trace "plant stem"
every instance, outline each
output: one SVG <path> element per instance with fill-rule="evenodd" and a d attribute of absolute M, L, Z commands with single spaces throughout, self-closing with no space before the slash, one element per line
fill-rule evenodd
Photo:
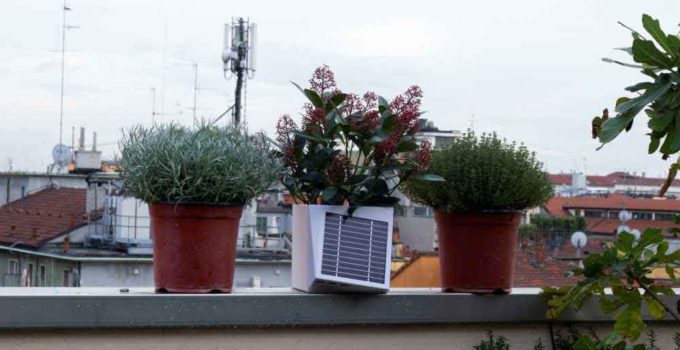
<path fill-rule="evenodd" d="M 646 285 L 641 282 L 639 278 L 634 278 L 634 279 L 638 284 L 646 293 L 646 294 L 650 296 L 658 302 L 677 322 L 680 322 L 680 316 L 663 302 L 659 299 L 657 295 L 650 290 Z M 630 271 L 629 274 L 630 276 Z"/>

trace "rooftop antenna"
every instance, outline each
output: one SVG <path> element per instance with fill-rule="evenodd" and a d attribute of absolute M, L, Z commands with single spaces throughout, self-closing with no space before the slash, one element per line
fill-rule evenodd
<path fill-rule="evenodd" d="M 242 113 L 242 99 L 244 83 L 244 79 L 252 79 L 256 70 L 256 47 L 257 25 L 241 17 L 231 19 L 231 24 L 225 24 L 224 31 L 224 45 L 222 54 L 223 66 L 225 78 L 229 79 L 232 76 L 236 76 L 235 99 L 232 111 L 232 120 L 234 124 L 240 124 Z"/>
<path fill-rule="evenodd" d="M 470 130 L 474 132 L 474 120 L 475 116 L 473 113 L 470 118 Z"/>
<path fill-rule="evenodd" d="M 67 24 L 66 15 L 67 12 L 73 10 L 67 5 L 66 0 L 64 0 L 62 10 L 62 36 L 61 59 L 61 70 L 60 93 L 60 111 L 59 134 L 59 145 L 63 145 L 63 125 L 64 103 L 64 86 L 65 64 L 65 51 L 66 35 L 66 31 L 70 29 L 75 29 L 79 27 L 75 26 L 71 26 Z"/>
<path fill-rule="evenodd" d="M 150 89 L 152 93 L 152 110 L 151 117 L 152 125 L 155 124 L 155 116 L 160 113 L 157 113 L 155 108 L 156 106 L 156 88 L 154 87 L 150 88 Z"/>
<path fill-rule="evenodd" d="M 198 122 L 196 118 L 197 99 L 198 81 L 198 64 L 194 62 L 193 66 L 194 70 L 194 85 L 193 106 L 193 121 L 195 126 L 198 126 Z"/>

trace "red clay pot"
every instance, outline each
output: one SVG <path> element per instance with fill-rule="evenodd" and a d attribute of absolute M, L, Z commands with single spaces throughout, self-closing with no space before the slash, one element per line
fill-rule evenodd
<path fill-rule="evenodd" d="M 441 281 L 443 292 L 459 292 L 487 294 L 492 293 L 510 293 L 514 272 L 515 248 L 517 243 L 518 229 L 521 219 L 521 214 L 517 212 L 473 213 L 449 213 L 435 212 L 435 220 L 437 224 Z"/>
<path fill-rule="evenodd" d="M 157 292 L 178 293 L 229 293 L 232 287 L 235 264 L 236 248 L 239 223 L 243 207 L 237 206 L 186 204 L 182 205 L 156 203 L 149 205 L 154 256 L 155 287 Z"/>

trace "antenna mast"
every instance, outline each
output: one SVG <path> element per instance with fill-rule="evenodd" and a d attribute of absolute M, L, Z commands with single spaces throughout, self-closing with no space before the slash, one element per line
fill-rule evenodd
<path fill-rule="evenodd" d="M 234 124 L 240 124 L 242 120 L 244 79 L 253 78 L 256 70 L 255 65 L 255 48 L 257 27 L 255 23 L 251 23 L 241 17 L 232 20 L 232 24 L 225 24 L 224 35 L 224 46 L 222 55 L 225 77 L 236 76 L 236 83 L 233 109 L 232 110 L 232 118 Z"/>
<path fill-rule="evenodd" d="M 69 27 L 66 21 L 66 12 L 71 10 L 66 4 L 66 0 L 63 1 L 62 16 L 62 37 L 61 60 L 61 75 L 60 102 L 60 108 L 59 137 L 59 144 L 63 144 L 63 122 L 64 100 L 64 84 L 65 62 L 65 53 L 66 31 Z"/>

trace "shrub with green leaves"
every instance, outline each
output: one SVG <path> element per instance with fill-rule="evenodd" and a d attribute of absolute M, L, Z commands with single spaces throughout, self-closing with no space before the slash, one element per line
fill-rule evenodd
<path fill-rule="evenodd" d="M 487 340 L 481 340 L 479 345 L 472 347 L 476 350 L 509 350 L 510 346 L 506 338 L 502 336 L 498 337 L 494 337 L 494 332 L 491 330 L 487 330 Z"/>
<path fill-rule="evenodd" d="M 269 152 L 260 139 L 246 135 L 241 128 L 232 126 L 220 127 L 205 124 L 192 129 L 173 123 L 149 127 L 137 126 L 128 130 L 120 143 L 120 172 L 126 192 L 147 203 L 195 203 L 243 205 L 262 193 L 275 181 L 281 170 L 280 162 Z"/>
<path fill-rule="evenodd" d="M 599 308 L 606 314 L 614 314 L 614 339 L 621 337 L 627 340 L 637 340 L 646 326 L 642 316 L 642 306 L 645 304 L 651 316 L 656 319 L 662 319 L 669 316 L 680 322 L 680 315 L 661 300 L 660 295 L 674 296 L 674 290 L 665 284 L 658 283 L 650 277 L 655 270 L 662 269 L 666 271 L 672 284 L 679 283 L 675 271 L 680 265 L 680 249 L 669 253 L 669 242 L 663 238 L 660 230 L 647 229 L 637 242 L 631 233 L 622 232 L 609 248 L 601 253 L 593 253 L 583 260 L 583 267 L 573 270 L 575 276 L 581 278 L 575 285 L 556 288 L 544 288 L 544 293 L 549 296 L 547 318 L 558 318 L 568 306 L 578 311 L 591 296 L 599 296 Z M 607 287 L 611 289 L 611 296 L 606 291 Z"/>
<path fill-rule="evenodd" d="M 631 64 L 605 58 L 604 61 L 638 69 L 649 79 L 630 86 L 624 89 L 635 95 L 631 97 L 625 96 L 618 99 L 615 104 L 616 116 L 610 118 L 607 108 L 600 117 L 595 117 L 592 122 L 592 137 L 598 139 L 603 145 L 612 141 L 624 130 L 629 131 L 632 127 L 635 119 L 643 110 L 647 116 L 645 120 L 649 130 L 650 142 L 648 148 L 649 155 L 659 151 L 664 160 L 680 151 L 680 36 L 666 33 L 662 30 L 659 21 L 645 14 L 642 18 L 642 24 L 650 37 L 631 29 L 633 40 L 632 47 L 622 49 L 631 55 L 636 64 Z M 680 168 L 680 159 L 671 165 L 667 182 L 662 188 L 659 195 L 663 195 Z"/>
<path fill-rule="evenodd" d="M 412 200 L 432 207 L 439 211 L 448 212 L 473 212 L 503 210 L 521 210 L 539 205 L 553 196 L 553 187 L 542 167 L 542 163 L 536 159 L 535 154 L 527 149 L 523 144 L 511 143 L 499 138 L 495 133 L 477 136 L 471 131 L 447 148 L 433 152 L 429 171 L 444 178 L 446 182 L 427 182 L 412 178 L 402 189 Z"/>

